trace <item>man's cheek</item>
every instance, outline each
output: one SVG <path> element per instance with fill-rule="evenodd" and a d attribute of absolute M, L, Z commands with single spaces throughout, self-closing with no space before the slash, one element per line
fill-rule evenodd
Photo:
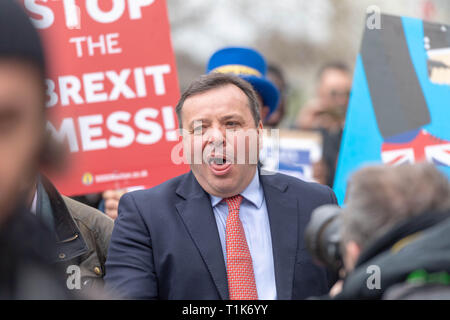
<path fill-rule="evenodd" d="M 183 147 L 184 153 L 187 163 L 192 165 L 195 164 L 200 164 L 202 163 L 202 159 L 204 148 L 205 150 L 206 143 L 203 141 L 201 136 L 191 135 L 183 138 Z"/>

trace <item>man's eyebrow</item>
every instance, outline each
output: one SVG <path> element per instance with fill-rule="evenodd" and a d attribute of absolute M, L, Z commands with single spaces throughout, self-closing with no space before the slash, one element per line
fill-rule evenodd
<path fill-rule="evenodd" d="M 243 117 L 241 115 L 237 114 L 228 114 L 230 115 L 225 115 L 220 118 L 221 121 L 224 121 L 232 119 L 237 119 L 242 121 L 243 119 Z"/>
<path fill-rule="evenodd" d="M 203 124 L 204 123 L 209 123 L 209 120 L 200 118 L 201 119 L 196 119 L 192 120 L 189 124 L 189 127 L 192 128 L 196 122 L 199 122 Z"/>

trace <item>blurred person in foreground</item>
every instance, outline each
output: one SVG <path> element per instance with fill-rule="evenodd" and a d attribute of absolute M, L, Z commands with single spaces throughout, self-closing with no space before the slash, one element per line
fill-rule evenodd
<path fill-rule="evenodd" d="M 283 104 L 279 104 L 280 100 L 280 93 L 275 84 L 267 77 L 268 69 L 266 61 L 263 55 L 259 52 L 251 48 L 241 47 L 227 47 L 218 50 L 211 56 L 207 64 L 206 73 L 220 73 L 233 74 L 243 79 L 251 84 L 256 93 L 259 104 L 259 111 L 263 125 L 270 122 L 273 125 L 279 122 L 282 115 L 279 112 L 284 112 L 284 100 L 282 100 Z M 127 188 L 120 190 L 106 190 L 103 194 L 103 202 L 101 207 L 107 215 L 116 220 L 118 213 L 118 206 L 120 198 L 127 192 Z M 280 79 L 278 83 L 280 86 L 284 85 L 281 72 L 273 66 L 270 71 Z M 277 109 L 282 107 L 283 111 Z"/>
<path fill-rule="evenodd" d="M 397 166 L 376 166 L 363 168 L 354 174 L 349 183 L 345 207 L 342 211 L 341 245 L 344 263 L 347 274 L 341 292 L 338 284 L 332 292 L 336 299 L 450 299 L 450 185 L 448 179 L 431 164 L 422 163 L 412 165 L 408 164 Z"/>
<path fill-rule="evenodd" d="M 211 73 L 193 81 L 183 94 L 176 108 L 183 140 L 183 151 L 192 171 L 153 188 L 125 194 L 120 200 L 118 217 L 115 223 L 106 264 L 106 286 L 128 298 L 139 299 L 227 299 L 235 300 L 278 299 L 302 299 L 327 292 L 332 282 L 324 268 L 315 265 L 303 245 L 303 233 L 312 210 L 323 204 L 337 202 L 334 193 L 327 187 L 277 173 L 269 174 L 260 170 L 258 160 L 262 139 L 262 125 L 259 101 L 251 85 L 233 74 Z"/>
<path fill-rule="evenodd" d="M 64 299 L 72 297 L 65 285 L 65 278 L 54 274 L 63 275 L 63 271 L 51 264 L 50 259 L 57 251 L 45 225 L 30 213 L 31 200 L 28 193 L 29 184 L 34 180 L 46 143 L 44 106 L 45 102 L 45 76 L 44 57 L 37 33 L 26 15 L 14 0 L 1 0 L 0 5 L 0 171 L 0 299 Z"/>
<path fill-rule="evenodd" d="M 297 128 L 303 130 L 318 130 L 322 134 L 323 142 L 322 153 L 323 155 L 321 160 L 313 165 L 313 173 L 315 180 L 321 183 L 332 187 L 342 134 L 344 126 L 346 113 L 350 95 L 352 83 L 352 76 L 349 68 L 343 62 L 331 62 L 322 66 L 318 72 L 317 93 L 317 98 L 306 104 L 300 111 L 297 120 Z"/>
<path fill-rule="evenodd" d="M 104 266 L 109 239 L 112 231 L 113 221 L 98 211 L 61 195 L 51 183 L 40 172 L 43 167 L 55 167 L 60 165 L 59 148 L 46 131 L 45 59 L 43 49 L 38 35 L 27 16 L 14 0 L 2 0 L 0 6 L 0 134 L 2 158 L 0 183 L 2 203 L 9 204 L 9 208 L 3 208 L 1 212 L 21 212 L 25 222 L 33 219 L 29 216 L 35 216 L 38 223 L 43 225 L 45 231 L 40 227 L 32 232 L 32 227 L 18 223 L 5 228 L 6 233 L 15 230 L 28 232 L 17 236 L 22 239 L 16 245 L 23 244 L 42 252 L 48 263 L 57 264 L 54 276 L 65 288 L 67 276 L 66 271 L 67 266 L 77 266 L 80 270 L 80 281 L 83 288 L 100 288 L 103 282 Z M 24 239 L 32 240 L 41 236 L 47 237 L 51 245 L 43 245 L 38 241 L 29 244 Z M 7 250 L 15 251 L 15 245 Z M 35 298 L 41 297 L 38 290 Z"/>

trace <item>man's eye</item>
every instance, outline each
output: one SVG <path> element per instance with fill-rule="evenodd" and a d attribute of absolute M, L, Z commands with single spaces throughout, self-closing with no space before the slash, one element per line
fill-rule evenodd
<path fill-rule="evenodd" d="M 228 121 L 227 123 L 226 121 L 226 126 L 229 127 L 235 127 L 239 125 L 239 123 L 235 121 Z"/>
<path fill-rule="evenodd" d="M 193 128 L 193 133 L 196 134 L 200 134 L 204 131 L 204 127 L 203 126 L 200 126 Z"/>

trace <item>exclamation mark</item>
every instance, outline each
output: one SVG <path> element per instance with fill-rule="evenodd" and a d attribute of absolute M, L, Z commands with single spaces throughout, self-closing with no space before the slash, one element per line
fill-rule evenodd
<path fill-rule="evenodd" d="M 64 2 L 64 8 L 66 20 L 66 24 L 67 28 L 72 29 L 81 29 L 81 22 L 80 18 L 81 14 L 80 11 L 80 7 L 76 4 L 75 0 L 63 0 Z"/>
<path fill-rule="evenodd" d="M 174 116 L 173 107 L 169 106 L 167 106 L 162 108 L 162 114 L 164 126 L 166 130 L 166 140 L 169 141 L 177 141 L 178 137 L 177 132 L 175 126 L 175 120 Z"/>

